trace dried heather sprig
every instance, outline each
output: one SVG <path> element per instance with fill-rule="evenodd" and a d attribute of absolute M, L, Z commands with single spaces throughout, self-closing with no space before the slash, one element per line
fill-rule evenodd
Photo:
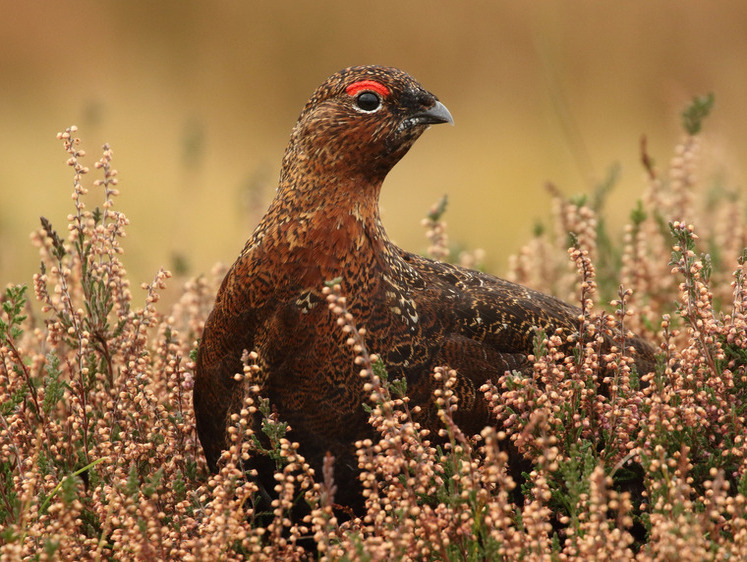
<path fill-rule="evenodd" d="M 446 261 L 449 259 L 450 253 L 448 238 L 446 231 L 446 222 L 441 219 L 445 211 L 449 200 L 445 194 L 442 199 L 431 208 L 426 218 L 422 219 L 421 224 L 426 230 L 426 236 L 430 242 L 427 252 L 429 256 L 437 260 Z"/>

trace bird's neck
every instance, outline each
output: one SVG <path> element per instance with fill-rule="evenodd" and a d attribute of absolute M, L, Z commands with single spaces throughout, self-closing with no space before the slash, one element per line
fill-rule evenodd
<path fill-rule="evenodd" d="M 380 251 L 390 243 L 381 222 L 378 201 L 380 183 L 370 183 L 354 177 L 341 178 L 317 176 L 303 176 L 305 181 L 295 182 L 286 177 L 281 182 L 275 197 L 255 233 L 254 242 L 263 239 L 272 246 L 283 247 L 288 251 L 305 248 L 312 250 L 317 259 L 326 259 L 333 263 L 341 263 L 360 253 Z"/>
<path fill-rule="evenodd" d="M 308 177 L 301 181 L 284 180 L 280 183 L 276 196 L 271 206 L 271 211 L 274 207 L 290 210 L 294 213 L 331 219 L 349 215 L 356 217 L 362 224 L 376 224 L 379 220 L 379 208 L 378 201 L 381 188 L 381 181 L 372 182 L 359 176 L 351 174 L 341 177 L 334 175 L 330 176 L 318 175 Z"/>

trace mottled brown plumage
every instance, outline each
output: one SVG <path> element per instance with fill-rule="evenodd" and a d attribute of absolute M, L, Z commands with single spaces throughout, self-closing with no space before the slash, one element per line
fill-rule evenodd
<path fill-rule="evenodd" d="M 356 506 L 358 500 L 353 442 L 373 435 L 363 404 L 368 401 L 354 356 L 321 293 L 326 281 L 338 278 L 357 325 L 366 327 L 366 347 L 381 356 L 391 377 L 406 377 L 412 403 L 427 406 L 432 396 L 431 370 L 444 364 L 458 371 L 460 395 L 459 422 L 466 431 L 478 431 L 491 421 L 477 388 L 488 379 L 496 379 L 510 369 L 527 369 L 537 327 L 549 332 L 562 327 L 568 334 L 577 330 L 578 310 L 556 299 L 492 276 L 431 260 L 400 249 L 390 241 L 380 221 L 378 197 L 385 176 L 430 124 L 452 121 L 444 106 L 406 73 L 389 67 L 351 67 L 332 76 L 314 93 L 299 117 L 284 157 L 278 191 L 267 212 L 223 282 L 206 326 L 198 353 L 194 397 L 199 436 L 210 468 L 214 469 L 225 443 L 226 418 L 240 405 L 243 389 L 232 377 L 242 370 L 241 358 L 243 350 L 257 351 L 262 374 L 262 395 L 269 398 L 281 419 L 290 423 L 292 440 L 299 442 L 306 458 L 319 471 L 325 451 L 336 456 L 337 502 Z M 650 367 L 651 348 L 636 339 L 641 366 Z M 256 460 L 260 473 L 272 469 Z"/>

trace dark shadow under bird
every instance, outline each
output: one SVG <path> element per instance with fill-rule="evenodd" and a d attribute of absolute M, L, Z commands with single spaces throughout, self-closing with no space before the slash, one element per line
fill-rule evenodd
<path fill-rule="evenodd" d="M 432 410 L 432 368 L 445 365 L 457 371 L 460 409 L 456 420 L 465 432 L 477 432 L 492 421 L 479 389 L 486 380 L 496 380 L 508 370 L 532 370 L 526 356 L 532 353 L 536 330 L 577 332 L 579 310 L 555 298 L 493 276 L 421 257 L 394 246 L 381 224 L 378 201 L 384 177 L 431 124 L 454 123 L 446 107 L 405 72 L 392 68 L 364 66 L 348 68 L 332 76 L 314 92 L 298 119 L 285 154 L 276 197 L 222 283 L 206 325 L 197 356 L 194 401 L 198 432 L 209 467 L 216 471 L 221 452 L 227 447 L 226 426 L 228 416 L 240 407 L 245 389 L 233 376 L 241 371 L 243 350 L 256 351 L 262 375 L 261 395 L 269 399 L 280 419 L 291 424 L 290 439 L 300 444 L 300 451 L 319 475 L 326 451 L 335 456 L 336 503 L 361 510 L 354 441 L 374 436 L 364 405 L 368 400 L 355 358 L 321 292 L 327 281 L 338 279 L 356 324 L 366 328 L 365 346 L 381 357 L 390 377 L 406 377 L 411 404 Z M 653 369 L 653 348 L 635 337 L 637 370 L 642 374 Z M 272 465 L 258 460 L 259 479 L 272 489 Z M 425 427 L 436 422 L 425 418 Z"/>

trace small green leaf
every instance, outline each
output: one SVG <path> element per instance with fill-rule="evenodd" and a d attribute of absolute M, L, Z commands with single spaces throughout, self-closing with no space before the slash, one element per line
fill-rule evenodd
<path fill-rule="evenodd" d="M 49 220 L 44 217 L 40 217 L 42 228 L 52 240 L 52 253 L 56 259 L 61 260 L 67 253 L 62 240 L 53 228 Z"/>
<path fill-rule="evenodd" d="M 429 212 L 427 216 L 432 221 L 438 221 L 445 212 L 447 208 L 448 202 L 448 195 L 445 194 L 441 199 Z"/>
<path fill-rule="evenodd" d="M 55 554 L 59 548 L 60 545 L 59 540 L 55 540 L 47 538 L 44 542 L 44 549 L 45 553 L 49 559 L 54 559 Z"/>
<path fill-rule="evenodd" d="M 689 135 L 694 135 L 700 132 L 703 120 L 708 116 L 713 107 L 715 99 L 713 92 L 703 96 L 695 96 L 690 104 L 682 113 L 682 119 L 683 127 Z"/>
<path fill-rule="evenodd" d="M 737 490 L 738 494 L 743 495 L 741 496 L 747 497 L 747 472 L 745 472 L 740 479 L 738 484 L 737 486 Z"/>
<path fill-rule="evenodd" d="M 127 496 L 134 497 L 138 494 L 139 488 L 139 479 L 136 465 L 133 463 L 130 468 L 124 492 Z"/>
<path fill-rule="evenodd" d="M 643 205 L 640 199 L 637 202 L 636 207 L 631 211 L 630 215 L 630 219 L 633 224 L 637 226 L 644 222 L 648 216 L 647 212 L 644 210 Z"/>
<path fill-rule="evenodd" d="M 66 385 L 59 380 L 61 373 L 59 368 L 60 360 L 56 355 L 50 352 L 47 356 L 47 363 L 45 367 L 47 374 L 44 381 L 45 392 L 43 404 L 43 409 L 45 413 L 49 414 L 54 406 L 63 398 Z"/>
<path fill-rule="evenodd" d="M 380 358 L 372 363 L 372 370 L 374 375 L 378 377 L 381 381 L 386 382 L 388 379 L 388 374 L 385 367 L 383 362 Z"/>
<path fill-rule="evenodd" d="M 65 505 L 70 505 L 77 496 L 77 491 L 78 487 L 77 482 L 77 478 L 73 475 L 64 478 L 62 482 L 61 492 L 61 496 Z"/>

